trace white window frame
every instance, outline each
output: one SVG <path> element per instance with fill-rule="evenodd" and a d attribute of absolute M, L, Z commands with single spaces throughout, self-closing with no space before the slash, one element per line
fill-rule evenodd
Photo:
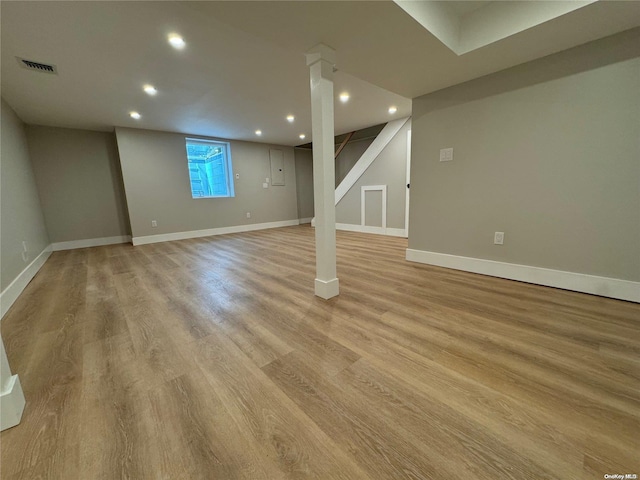
<path fill-rule="evenodd" d="M 189 161 L 187 147 L 189 143 L 194 143 L 209 144 L 223 147 L 226 161 L 225 167 L 228 195 L 194 196 L 191 181 L 191 173 L 187 171 L 189 178 L 189 190 L 191 194 L 191 198 L 195 200 L 205 199 L 226 198 L 231 198 L 235 197 L 234 175 L 232 166 L 231 147 L 229 142 L 212 139 L 203 138 L 185 137 L 185 153 L 187 161 L 187 170 L 189 169 Z"/>

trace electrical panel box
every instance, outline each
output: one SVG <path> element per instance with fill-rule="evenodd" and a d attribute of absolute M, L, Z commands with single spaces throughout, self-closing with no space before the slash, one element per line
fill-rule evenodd
<path fill-rule="evenodd" d="M 271 186 L 285 186 L 284 157 L 283 150 L 270 149 L 269 154 L 270 154 L 271 176 Z"/>

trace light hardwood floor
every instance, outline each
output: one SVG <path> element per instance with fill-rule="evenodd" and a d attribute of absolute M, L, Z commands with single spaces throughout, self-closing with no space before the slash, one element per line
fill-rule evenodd
<path fill-rule="evenodd" d="M 303 226 L 142 246 L 118 245 L 54 253 L 2 322 L 2 332 L 12 369 L 19 374 L 28 402 L 21 425 L 1 433 L 1 479 L 327 479 L 603 479 L 605 474 L 640 473 L 640 305 L 405 262 L 406 239 L 338 232 L 338 268 L 342 295 L 326 302 L 313 296 L 314 257 L 312 228 Z"/>

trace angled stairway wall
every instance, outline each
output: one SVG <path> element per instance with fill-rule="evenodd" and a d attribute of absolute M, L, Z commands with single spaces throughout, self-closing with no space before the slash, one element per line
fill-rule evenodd
<path fill-rule="evenodd" d="M 338 229 L 398 236 L 405 236 L 406 176 L 408 153 L 407 136 L 412 124 L 408 117 L 388 123 L 346 176 L 336 190 L 336 221 Z M 386 222 L 382 217 L 386 212 Z M 385 200 L 384 206 L 380 203 Z"/>
<path fill-rule="evenodd" d="M 407 178 L 407 171 L 409 160 L 409 137 L 411 126 L 410 116 L 387 123 L 373 141 L 363 142 L 368 144 L 367 148 L 354 148 L 352 154 L 359 149 L 363 152 L 355 165 L 352 159 L 347 160 L 351 167 L 336 189 L 336 229 L 396 236 L 407 236 L 406 222 Z M 298 148 L 296 152 L 296 162 L 311 162 L 311 149 Z M 313 186 L 312 179 L 308 179 L 298 185 L 298 190 L 313 196 Z M 337 164 L 336 171 L 341 167 Z"/>

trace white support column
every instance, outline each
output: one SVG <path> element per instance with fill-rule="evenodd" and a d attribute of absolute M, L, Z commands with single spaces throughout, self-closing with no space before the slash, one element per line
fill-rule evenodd
<path fill-rule="evenodd" d="M 307 64 L 310 69 L 310 79 L 312 118 L 314 195 L 315 211 L 316 267 L 315 295 L 325 299 L 331 298 L 339 294 L 339 283 L 336 272 L 336 237 L 335 214 L 335 170 L 334 147 L 333 70 L 335 62 L 335 51 L 329 47 L 320 44 L 310 50 L 306 55 Z"/>
<path fill-rule="evenodd" d="M 12 376 L 3 343 L 0 337 L 0 430 L 4 430 L 12 427 L 20 423 L 21 418 L 25 405 L 25 400 L 17 374 Z"/>

